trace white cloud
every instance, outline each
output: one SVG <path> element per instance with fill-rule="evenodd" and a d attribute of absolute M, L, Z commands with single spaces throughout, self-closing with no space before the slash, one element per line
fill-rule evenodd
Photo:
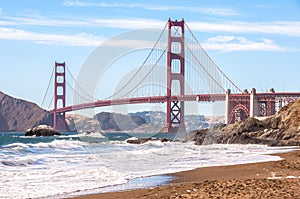
<path fill-rule="evenodd" d="M 235 37 L 233 36 L 215 36 L 217 37 L 212 37 L 206 40 L 207 43 L 219 43 L 217 42 L 221 43 L 224 43 L 229 42 L 235 39 Z"/>
<path fill-rule="evenodd" d="M 84 33 L 68 35 L 51 34 L 41 33 L 32 32 L 18 29 L 10 28 L 0 28 L 0 39 L 14 40 L 27 41 L 31 41 L 36 43 L 48 45 L 67 46 L 77 46 L 96 47 L 100 45 L 104 45 L 112 47 L 124 47 L 139 48 L 142 46 L 148 46 L 150 47 L 154 45 L 154 41 L 143 40 L 133 39 L 126 39 L 118 38 L 110 40 L 105 38 L 89 34 Z"/>
<path fill-rule="evenodd" d="M 240 14 L 236 11 L 232 9 L 226 8 L 206 8 L 200 7 L 182 6 L 178 6 L 158 5 L 145 4 L 133 3 L 126 4 L 118 3 L 99 3 L 89 2 L 85 1 L 85 2 L 77 0 L 65 0 L 63 4 L 63 5 L 67 6 L 82 7 L 110 7 L 131 8 L 137 8 L 149 10 L 166 11 L 189 11 L 201 13 L 210 15 L 227 16 L 233 16 L 238 15 Z"/>
<path fill-rule="evenodd" d="M 265 34 L 278 34 L 297 37 L 300 37 L 300 21 L 283 21 L 263 23 L 248 22 L 232 21 L 230 22 L 218 23 L 196 22 L 189 22 L 188 24 L 191 28 L 193 31 L 212 32 L 220 32 L 241 33 L 245 33 L 250 34 L 248 33 Z"/>
<path fill-rule="evenodd" d="M 44 17 L 38 16 L 37 16 L 33 18 L 25 17 L 6 17 L 7 21 L 11 23 L 11 25 L 29 25 L 57 27 L 61 27 L 70 26 L 74 27 L 85 26 L 91 26 L 93 25 L 88 23 L 90 22 L 86 20 L 66 19 L 58 19 L 52 18 L 52 19 Z"/>
<path fill-rule="evenodd" d="M 211 50 L 217 50 L 222 52 L 243 51 L 283 51 L 288 50 L 284 47 L 282 47 L 278 45 L 271 40 L 267 39 L 264 38 L 258 41 L 251 41 L 243 37 L 228 36 L 224 36 L 220 35 L 222 36 L 218 36 L 207 39 L 203 44 L 204 49 Z"/>
<path fill-rule="evenodd" d="M 63 19 L 40 17 L 31 18 L 23 17 L 25 18 L 17 17 L 6 17 L 7 20 L 4 20 L 5 18 L 0 21 L 0 25 L 31 25 L 44 26 L 63 27 L 67 26 L 72 27 L 105 27 L 123 29 L 132 29 L 151 28 L 155 28 L 162 29 L 166 23 L 166 21 L 149 19 L 140 18 L 124 19 L 101 19 L 97 18 L 77 19 Z M 296 37 L 300 37 L 300 21 L 282 21 L 261 23 L 251 22 L 231 21 L 227 21 L 220 23 L 216 23 L 196 21 L 186 22 L 192 31 L 207 32 L 211 32 L 234 33 L 257 34 L 275 34 Z"/>
<path fill-rule="evenodd" d="M 137 19 L 91 19 L 90 22 L 96 26 L 105 27 L 119 28 L 128 29 L 132 29 L 151 28 L 163 28 L 163 27 L 166 23 L 167 22 L 157 21 L 159 20 Z"/>
<path fill-rule="evenodd" d="M 49 45 L 72 46 L 83 46 L 94 47 L 98 46 L 103 43 L 107 39 L 101 37 L 89 34 L 84 33 L 68 35 L 53 34 L 39 33 L 22 30 L 18 29 L 10 28 L 0 28 L 0 39 L 15 40 L 30 41 L 41 44 Z M 215 37 L 210 38 L 203 42 L 204 49 L 211 50 L 217 50 L 222 52 L 241 51 L 283 51 L 287 49 L 276 44 L 271 40 L 263 38 L 259 41 L 251 41 L 243 37 L 228 36 L 224 36 L 220 35 Z M 121 40 L 116 40 L 116 39 L 105 43 L 105 45 L 114 46 L 118 47 L 123 46 L 137 47 L 144 46 L 151 46 L 154 44 L 153 41 L 141 40 L 127 40 L 129 39 Z"/>
<path fill-rule="evenodd" d="M 82 7 L 112 7 L 114 5 L 119 5 L 117 4 L 98 3 L 88 2 L 84 2 L 77 0 L 65 0 L 63 4 L 63 5 L 67 6 Z"/>
<path fill-rule="evenodd" d="M 165 22 L 157 20 L 137 18 L 133 19 L 101 19 L 97 18 L 79 19 L 57 19 L 53 18 L 51 19 L 44 17 L 37 17 L 33 18 L 23 17 L 6 17 L 8 21 L 0 21 L 0 24 L 5 22 L 9 25 L 30 25 L 43 26 L 64 27 L 68 26 L 73 27 L 106 27 L 124 29 L 130 29 L 153 28 L 161 28 L 166 24 L 166 20 Z"/>
<path fill-rule="evenodd" d="M 13 22 L 2 20 L 0 20 L 0 25 L 3 26 L 8 26 L 17 25 Z"/>
<path fill-rule="evenodd" d="M 103 40 L 103 38 L 97 37 L 89 34 L 83 33 L 71 35 L 46 34 L 41 33 L 31 32 L 23 30 L 11 28 L 0 28 L 0 39 L 16 40 L 31 41 L 38 43 L 52 45 L 56 45 L 77 46 L 96 46 L 100 44 Z"/>

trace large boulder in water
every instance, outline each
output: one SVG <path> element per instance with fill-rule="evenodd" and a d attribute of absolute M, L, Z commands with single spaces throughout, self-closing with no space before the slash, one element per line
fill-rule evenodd
<path fill-rule="evenodd" d="M 25 134 L 25 136 L 48 136 L 61 135 L 60 133 L 55 130 L 51 127 L 46 125 L 41 125 L 37 126 L 33 128 L 28 129 Z"/>

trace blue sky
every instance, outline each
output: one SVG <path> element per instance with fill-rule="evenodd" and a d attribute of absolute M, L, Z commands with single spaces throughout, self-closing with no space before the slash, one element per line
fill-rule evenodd
<path fill-rule="evenodd" d="M 265 91 L 272 87 L 277 91 L 300 91 L 300 80 L 299 76 L 300 68 L 300 0 L 266 0 L 238 1 L 234 0 L 204 1 L 191 0 L 187 1 L 128 1 L 66 0 L 25 0 L 21 1 L 13 0 L 1 0 L 0 5 L 0 31 L 1 67 L 0 90 L 15 97 L 32 101 L 40 105 L 42 101 L 55 61 L 61 62 L 65 61 L 75 77 L 78 73 L 81 66 L 91 52 L 104 41 L 123 32 L 143 28 L 163 28 L 168 18 L 175 19 L 184 18 L 200 42 L 220 68 L 242 89 L 255 87 L 259 91 Z"/>

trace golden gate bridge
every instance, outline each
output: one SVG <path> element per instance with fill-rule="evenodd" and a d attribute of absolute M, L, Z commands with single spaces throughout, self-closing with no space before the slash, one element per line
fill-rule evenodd
<path fill-rule="evenodd" d="M 226 123 L 231 123 L 251 117 L 268 116 L 274 115 L 282 106 L 300 97 L 300 92 L 276 92 L 273 90 L 263 93 L 258 93 L 253 88 L 250 93 L 247 90 L 243 91 L 220 69 L 203 48 L 183 18 L 181 21 L 169 19 L 150 52 L 143 63 L 119 89 L 110 96 L 104 99 L 97 99 L 84 90 L 72 75 L 65 63 L 55 63 L 54 68 L 54 94 L 52 99 L 54 106 L 49 112 L 53 114 L 53 127 L 58 130 L 63 131 L 67 129 L 65 118 L 65 113 L 78 110 L 99 107 L 129 104 L 158 103 L 166 103 L 166 121 L 164 129 L 165 133 L 185 132 L 185 102 L 209 102 L 224 101 L 226 106 L 225 115 Z M 83 99 L 81 103 L 66 106 L 66 87 L 67 85 L 72 89 L 77 98 Z M 70 83 L 66 78 L 67 71 L 76 85 L 77 90 L 72 87 Z M 146 94 L 142 95 L 140 91 L 142 86 Z M 45 96 L 48 92 L 50 84 L 49 84 Z"/>

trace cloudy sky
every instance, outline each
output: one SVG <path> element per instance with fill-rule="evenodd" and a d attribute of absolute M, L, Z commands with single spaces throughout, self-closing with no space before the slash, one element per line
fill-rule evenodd
<path fill-rule="evenodd" d="M 0 31 L 1 67 L 0 90 L 15 97 L 32 101 L 40 105 L 42 101 L 55 61 L 61 62 L 65 61 L 75 77 L 78 73 L 82 65 L 89 55 L 98 45 L 116 35 L 132 30 L 143 28 L 153 28 L 162 29 L 169 18 L 174 19 L 184 19 L 205 49 L 218 66 L 242 89 L 255 87 L 259 91 L 265 91 L 272 87 L 277 91 L 300 91 L 300 0 L 279 1 L 275 0 L 253 0 L 249 1 L 223 0 L 211 1 L 207 0 L 171 1 L 119 1 L 75 0 L 25 0 L 21 1 L 13 0 L 9 1 L 1 0 L 0 5 Z"/>

